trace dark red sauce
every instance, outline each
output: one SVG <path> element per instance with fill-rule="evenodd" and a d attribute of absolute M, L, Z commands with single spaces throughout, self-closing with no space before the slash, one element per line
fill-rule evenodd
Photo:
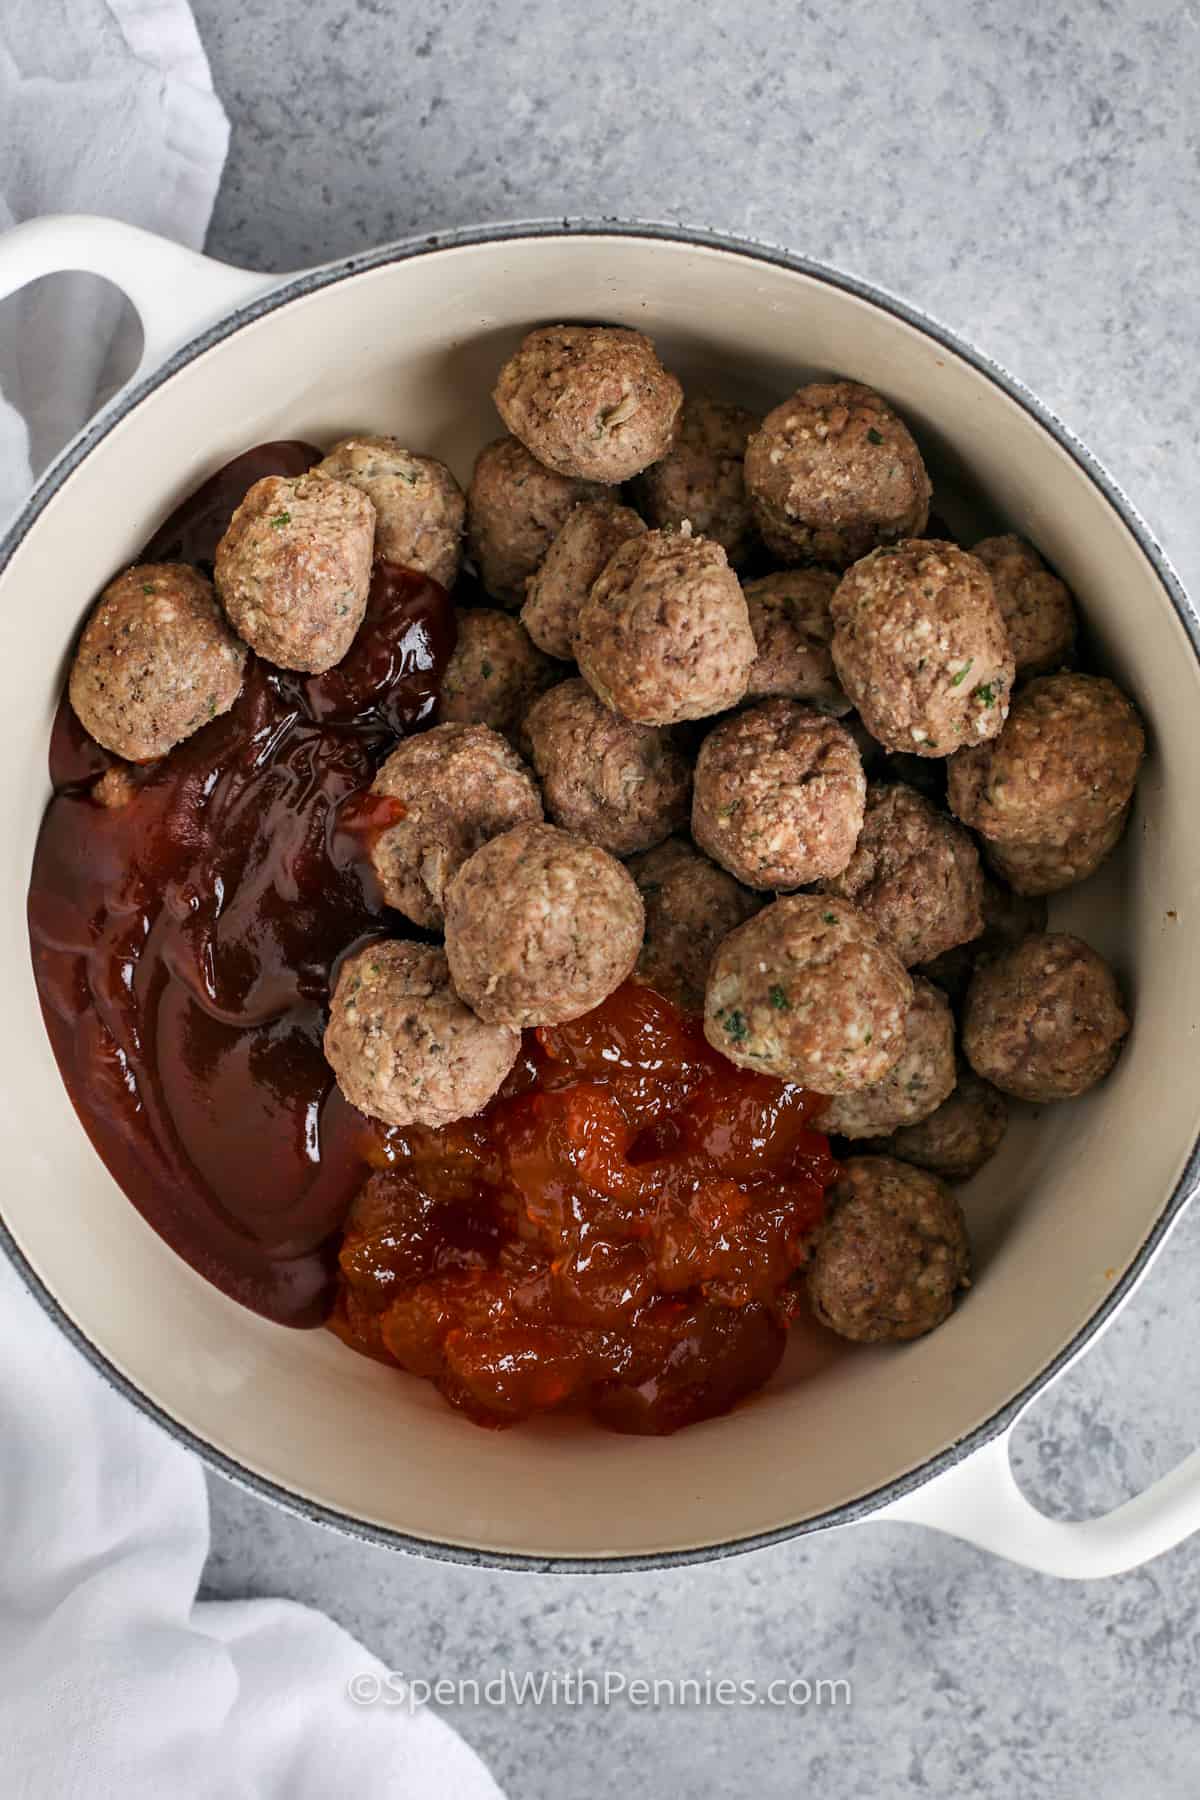
<path fill-rule="evenodd" d="M 28 904 L 34 967 L 48 1031 L 72 1101 L 102 1158 L 143 1215 L 183 1257 L 232 1296 L 271 1318 L 299 1326 L 319 1323 L 333 1302 L 334 1233 L 363 1177 L 372 1129 L 339 1095 L 320 1049 L 333 965 L 362 936 L 397 924 L 385 911 L 363 851 L 361 794 L 400 733 L 428 719 L 453 642 L 453 611 L 443 590 L 421 575 L 377 564 L 366 619 L 345 662 L 326 676 L 305 679 L 251 658 L 237 704 L 161 761 L 133 773 L 137 796 L 126 806 L 105 808 L 90 797 L 90 784 L 113 760 L 85 735 L 64 697 L 52 734 L 50 772 L 54 791 L 35 854 Z M 145 555 L 210 562 L 215 543 L 250 483 L 269 473 L 300 473 L 320 453 L 286 443 L 251 450 L 215 476 L 156 533 Z"/>

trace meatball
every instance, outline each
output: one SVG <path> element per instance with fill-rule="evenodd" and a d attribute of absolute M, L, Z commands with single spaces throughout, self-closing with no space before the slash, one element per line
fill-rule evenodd
<path fill-rule="evenodd" d="M 555 537 L 538 569 L 529 577 L 521 620 L 535 644 L 547 654 L 568 662 L 574 659 L 572 636 L 577 616 L 591 588 L 613 554 L 622 544 L 646 530 L 644 523 L 634 511 L 611 498 L 577 505 Z"/>
<path fill-rule="evenodd" d="M 684 1013 L 697 1016 L 703 1012 L 705 989 L 713 957 L 722 939 L 757 910 L 762 902 L 683 840 L 676 837 L 632 859 L 628 865 L 643 898 L 645 909 L 645 935 L 634 978 L 671 1000 Z"/>
<path fill-rule="evenodd" d="M 744 591 L 758 655 L 751 668 L 747 692 L 749 698 L 783 697 L 802 700 L 829 714 L 845 715 L 851 706 L 836 679 L 831 655 L 832 625 L 830 605 L 839 577 L 829 570 L 810 568 L 767 575 L 744 584 Z"/>
<path fill-rule="evenodd" d="M 459 570 L 466 503 L 461 489 L 449 469 L 437 459 L 409 451 L 395 437 L 363 435 L 340 440 L 313 472 L 352 484 L 367 495 L 376 510 L 375 555 L 389 562 L 425 574 L 448 590 L 454 586 Z"/>
<path fill-rule="evenodd" d="M 834 631 L 831 654 L 837 675 L 870 732 L 889 750 L 943 758 L 962 746 L 995 737 L 1007 716 L 1014 671 L 1005 625 L 995 601 L 988 572 L 978 560 L 948 542 L 915 540 L 873 552 L 845 574 L 831 602 Z"/>
<path fill-rule="evenodd" d="M 398 1127 L 419 1124 L 435 1128 L 478 1112 L 495 1095 L 517 1059 L 521 1035 L 499 1023 L 485 1023 L 460 1000 L 451 987 L 446 955 L 439 947 L 389 940 L 372 943 L 343 961 L 332 998 L 323 1050 L 345 1098 L 364 1113 Z"/>
<path fill-rule="evenodd" d="M 982 540 L 973 547 L 973 554 L 985 564 L 992 579 L 996 600 L 1006 624 L 1017 676 L 1028 677 L 1061 668 L 1072 656 L 1076 631 L 1075 609 L 1068 588 L 1048 570 L 1035 549 L 1013 533 Z"/>
<path fill-rule="evenodd" d="M 952 760 L 949 772 L 949 800 L 955 814 L 984 836 L 1007 844 L 1060 845 L 1081 833 L 1101 834 L 1131 799 L 1145 747 L 1144 732 L 1134 707 L 1110 680 L 1090 675 L 1067 673 L 1034 679 L 1015 696 L 1007 723 L 995 742 L 964 750 Z"/>
<path fill-rule="evenodd" d="M 76 715 L 96 742 L 131 762 L 147 762 L 162 756 L 214 717 L 229 710 L 240 692 L 247 650 L 229 630 L 209 582 L 193 569 L 182 564 L 143 564 L 127 570 L 104 589 L 86 623 L 70 671 L 69 696 Z"/>
<path fill-rule="evenodd" d="M 741 587 L 719 544 L 681 532 L 654 531 L 634 538 L 618 549 L 592 587 L 575 623 L 574 645 L 581 673 L 607 706 L 636 722 L 663 725 L 709 716 L 733 706 L 743 697 L 756 648 Z"/>
<path fill-rule="evenodd" d="M 705 1032 L 710 1043 L 734 1063 L 793 1082 L 817 1093 L 833 1095 L 869 1088 L 883 1080 L 904 1051 L 906 1017 L 915 991 L 910 977 L 863 913 L 849 903 L 820 896 L 797 895 L 778 900 L 732 931 L 721 944 L 712 965 L 706 993 Z"/>
<path fill-rule="evenodd" d="M 965 1068 L 959 1070 L 957 1085 L 948 1098 L 924 1120 L 895 1132 L 875 1149 L 928 1170 L 948 1181 L 965 1181 L 978 1172 L 995 1153 L 1008 1127 L 1008 1105 L 1000 1091 Z"/>
<path fill-rule="evenodd" d="M 906 967 L 932 960 L 953 947 L 970 942 L 983 931 L 983 881 L 978 852 L 969 834 L 907 785 L 872 783 L 867 791 L 864 823 L 850 861 L 838 875 L 826 882 L 826 891 L 853 901 L 866 913 Z"/>
<path fill-rule="evenodd" d="M 650 338 L 633 329 L 561 324 L 532 331 L 500 371 L 493 397 L 504 424 L 542 464 L 564 476 L 615 485 L 626 481 L 665 455 L 671 447 L 682 402 L 681 384 L 662 367 Z"/>
<path fill-rule="evenodd" d="M 874 1137 L 919 1123 L 940 1107 L 954 1089 L 956 1077 L 953 1018 L 948 1001 L 939 989 L 918 976 L 913 979 L 914 996 L 904 1022 L 904 1044 L 899 1058 L 880 1084 L 833 1097 L 819 1120 L 821 1129 L 851 1139 Z"/>
<path fill-rule="evenodd" d="M 515 733 L 534 699 L 561 676 L 561 670 L 535 647 L 518 619 L 491 608 L 466 608 L 457 612 L 457 642 L 442 678 L 436 709 L 437 721 L 484 724 L 509 736 Z"/>
<path fill-rule="evenodd" d="M 535 770 L 542 781 L 547 812 L 556 825 L 621 857 L 654 846 L 687 821 L 691 788 L 691 767 L 666 729 L 630 723 L 608 710 L 582 679 L 571 679 L 545 692 L 527 714 L 525 724 Z"/>
<path fill-rule="evenodd" d="M 549 825 L 525 824 L 489 841 L 464 864 L 447 890 L 445 925 L 447 955 L 456 990 L 483 1019 L 517 1028 L 567 1022 L 594 1008 L 631 974 L 641 948 L 644 920 L 642 899 L 630 874 L 608 853 Z"/>
<path fill-rule="evenodd" d="M 492 598 L 514 609 L 523 604 L 528 577 L 533 574 L 573 508 L 581 502 L 603 497 L 607 490 L 598 483 L 571 479 L 542 466 L 515 437 L 502 437 L 488 444 L 477 458 L 467 496 L 467 529 L 469 550 L 486 591 Z"/>
<path fill-rule="evenodd" d="M 845 568 L 880 544 L 920 536 L 926 526 L 931 488 L 920 453 L 906 426 L 878 394 L 854 381 L 832 381 L 806 385 L 768 414 L 746 447 L 745 480 L 761 535 L 771 550 L 788 563 L 818 562 Z"/>
<path fill-rule="evenodd" d="M 717 725 L 705 740 L 697 761 L 691 830 L 698 845 L 745 885 L 766 891 L 791 889 L 840 873 L 851 859 L 863 822 L 866 785 L 858 750 L 850 735 L 837 721 L 789 700 L 767 700 Z"/>
<path fill-rule="evenodd" d="M 1033 935 L 977 968 L 968 992 L 963 1031 L 963 1049 L 974 1071 L 1008 1094 L 1038 1104 L 1077 1097 L 1099 1083 L 1112 1069 L 1129 1026 L 1115 977 L 1106 962 L 1083 941 L 1065 932 Z"/>
<path fill-rule="evenodd" d="M 386 902 L 420 926 L 437 930 L 442 924 L 445 888 L 458 869 L 485 841 L 519 824 L 543 819 L 542 802 L 532 776 L 502 736 L 485 725 L 447 723 L 405 739 L 381 766 L 370 792 L 401 802 L 402 816 L 375 836 L 369 853 Z"/>
<path fill-rule="evenodd" d="M 674 446 L 638 478 L 634 489 L 639 508 L 653 527 L 680 527 L 688 520 L 694 532 L 720 544 L 733 565 L 743 561 L 753 545 L 754 533 L 752 512 L 745 491 L 743 463 L 747 439 L 760 422 L 758 416 L 742 407 L 699 396 L 684 402 Z"/>
<path fill-rule="evenodd" d="M 821 1323 L 843 1336 L 859 1342 L 901 1341 L 920 1337 L 942 1323 L 950 1314 L 958 1291 L 969 1285 L 969 1249 L 964 1218 L 958 1201 L 936 1176 L 887 1156 L 865 1156 L 847 1160 L 830 1195 L 830 1208 L 808 1269 L 807 1282 L 814 1313 Z"/>
<path fill-rule="evenodd" d="M 215 551 L 214 581 L 231 624 L 262 657 L 280 667 L 313 673 L 324 673 L 344 658 L 364 618 L 370 585 L 376 510 L 364 491 L 349 483 L 310 473 L 296 477 L 269 476 L 252 484 Z"/>
<path fill-rule="evenodd" d="M 1121 838 L 1128 823 L 1131 808 L 1128 804 L 1106 824 L 1095 829 L 1074 834 L 1061 844 L 1036 844 L 984 839 L 985 854 L 994 869 L 1019 896 L 1041 896 L 1060 891 L 1086 880 L 1103 864 Z"/>

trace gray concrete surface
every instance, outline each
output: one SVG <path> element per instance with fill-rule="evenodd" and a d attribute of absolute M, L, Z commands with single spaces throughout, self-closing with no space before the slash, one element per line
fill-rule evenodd
<path fill-rule="evenodd" d="M 991 352 L 1033 386 L 1102 457 L 1145 512 L 1192 588 L 1200 592 L 1197 419 L 1200 408 L 1197 193 L 1200 14 L 1193 0 L 1098 0 L 1044 9 L 1009 0 L 962 6 L 925 1 L 627 5 L 498 0 L 399 8 L 381 0 L 300 9 L 282 0 L 195 0 L 199 23 L 235 133 L 209 247 L 219 256 L 265 268 L 296 267 L 407 232 L 498 218 L 575 213 L 680 218 L 769 239 L 836 263 L 906 296 Z M 904 1527 L 866 1527 L 695 1570 L 590 1579 L 492 1575 L 394 1558 L 306 1526 L 215 1480 L 211 1592 L 284 1593 L 329 1609 L 393 1666 L 413 1675 L 486 1675 L 500 1668 L 615 1670 L 631 1675 L 848 1678 L 850 1706 L 642 1709 L 629 1704 L 468 1708 L 453 1715 L 515 1799 L 821 1794 L 825 1800 L 1189 1800 L 1200 1785 L 1200 1714 L 1196 1691 L 1200 1542 L 1117 1581 L 1080 1589 L 1019 1572 L 951 1541 Z M 1148 1280 L 1104 1341 L 1020 1427 L 1020 1479 L 1047 1511 L 1084 1516 L 1131 1494 L 1200 1441 L 1200 1378 L 1194 1354 L 1200 1219 L 1185 1219 Z"/>

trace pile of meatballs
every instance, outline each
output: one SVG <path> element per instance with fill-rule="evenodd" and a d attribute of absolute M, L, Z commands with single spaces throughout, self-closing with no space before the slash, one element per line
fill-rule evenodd
<path fill-rule="evenodd" d="M 401 742 L 380 767 L 372 792 L 394 803 L 369 855 L 398 932 L 345 958 L 333 993 L 324 1050 L 351 1103 L 389 1125 L 439 1127 L 484 1108 L 516 1063 L 523 1030 L 579 1018 L 631 977 L 702 1018 L 707 1039 L 734 1064 L 829 1096 L 821 1127 L 844 1142 L 842 1168 L 807 1274 L 817 1317 L 850 1339 L 912 1338 L 942 1322 L 968 1278 L 967 1234 L 954 1189 L 997 1149 L 1011 1097 L 1038 1105 L 1080 1096 L 1113 1067 L 1129 1024 L 1113 971 L 1078 937 L 1046 930 L 1045 896 L 1088 878 L 1115 847 L 1126 822 L 1145 743 L 1136 709 L 1110 680 L 1075 670 L 1076 610 L 1067 588 L 1018 536 L 990 537 L 969 550 L 927 531 L 932 488 L 916 441 L 881 395 L 844 379 L 805 385 L 765 416 L 683 390 L 642 333 L 569 324 L 532 331 L 500 372 L 493 397 L 507 432 L 481 451 L 466 496 L 444 465 L 381 436 L 346 439 L 307 475 L 257 481 L 219 544 L 212 583 L 182 566 L 138 566 L 106 589 L 82 637 L 69 688 L 79 718 L 105 747 L 136 762 L 159 756 L 237 697 L 247 644 L 277 666 L 320 673 L 344 657 L 363 618 L 374 555 L 454 585 L 465 545 L 491 606 L 463 606 L 434 726 Z"/>

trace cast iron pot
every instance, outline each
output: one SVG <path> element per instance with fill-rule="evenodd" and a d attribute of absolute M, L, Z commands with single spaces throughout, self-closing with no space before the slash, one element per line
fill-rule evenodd
<path fill-rule="evenodd" d="M 302 274 L 267 278 L 232 269 L 110 220 L 51 217 L 0 240 L 0 296 L 55 270 L 92 270 L 123 287 L 142 318 L 146 349 L 135 377 L 46 473 L 0 547 L 0 836 L 4 844 L 0 936 L 6 1016 L 0 1059 L 0 1203 L 5 1247 L 41 1302 L 91 1361 L 137 1405 L 222 1472 L 297 1511 L 380 1543 L 454 1559 L 541 1569 L 651 1566 L 710 1557 L 872 1517 L 934 1524 L 1038 1569 L 1079 1577 L 1130 1568 L 1200 1527 L 1200 1452 L 1141 1497 L 1093 1523 L 1050 1522 L 1020 1497 L 1009 1468 L 1008 1436 L 1022 1409 L 1108 1324 L 1163 1244 L 1196 1179 L 1200 1096 L 1192 1064 L 1200 1011 L 1200 835 L 1194 827 L 1200 780 L 1200 623 L 1136 512 L 1086 450 L 1016 380 L 887 294 L 780 251 L 668 227 L 579 223 L 498 227 L 406 242 Z M 1084 1100 L 1017 1121 L 997 1159 L 964 1192 L 978 1262 L 974 1289 L 943 1329 L 905 1348 L 849 1351 L 806 1379 L 786 1363 L 765 1392 L 730 1415 L 661 1441 L 624 1438 L 567 1419 L 485 1434 L 445 1407 L 430 1387 L 347 1352 L 328 1332 L 288 1332 L 238 1308 L 167 1250 L 118 1190 L 76 1122 L 39 1019 L 26 935 L 25 898 L 35 834 L 47 798 L 46 747 L 69 644 L 91 599 L 179 499 L 239 449 L 273 437 L 329 441 L 352 429 L 395 432 L 467 475 L 478 447 L 499 430 L 488 396 L 499 363 L 533 322 L 602 318 L 647 329 L 684 380 L 765 407 L 812 373 L 835 371 L 881 388 L 917 432 L 956 530 L 1016 529 L 1033 539 L 1083 601 L 1099 661 L 1117 674 L 1147 717 L 1151 750 L 1124 850 L 1098 879 L 1052 903 L 1053 923 L 1078 930 L 1113 959 L 1133 1005 L 1135 1028 L 1113 1078 Z"/>

